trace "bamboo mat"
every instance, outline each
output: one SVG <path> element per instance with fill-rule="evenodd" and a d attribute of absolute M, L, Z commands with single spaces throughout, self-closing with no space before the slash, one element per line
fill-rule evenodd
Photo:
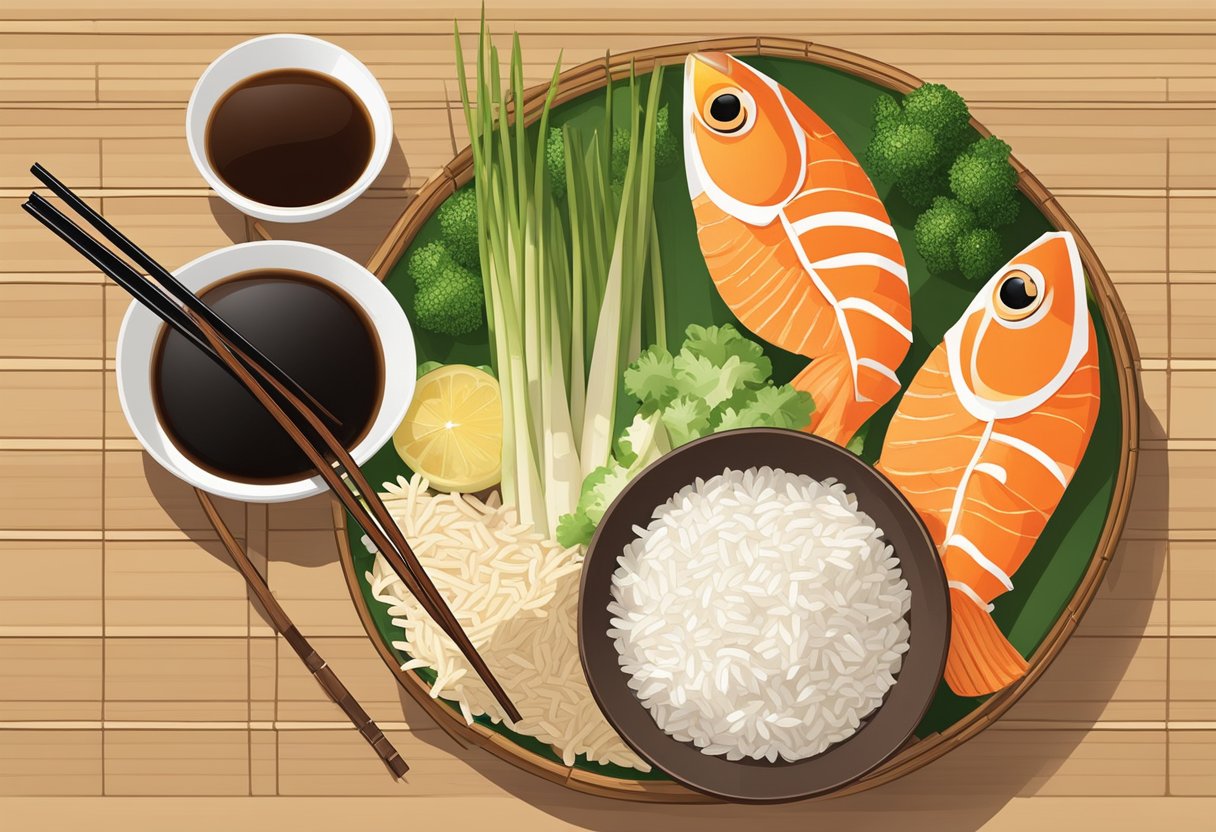
<path fill-rule="evenodd" d="M 984 734 L 920 772 L 876 791 L 824 804 L 765 808 L 635 806 L 580 796 L 539 781 L 476 749 L 461 749 L 401 694 L 364 634 L 343 583 L 327 505 L 318 499 L 285 506 L 222 506 L 230 525 L 264 569 L 278 598 L 414 766 L 405 783 L 394 784 L 255 608 L 188 489 L 144 459 L 116 401 L 112 353 L 126 298 L 19 211 L 32 161 L 41 160 L 170 267 L 252 234 L 244 218 L 209 194 L 190 162 L 182 133 L 188 91 L 206 63 L 240 39 L 273 31 L 305 32 L 333 39 L 369 63 L 393 103 L 400 148 L 369 195 L 338 215 L 307 227 L 269 227 L 272 235 L 315 241 L 365 259 L 415 189 L 465 141 L 451 66 L 451 17 L 472 29 L 478 0 L 315 2 L 2 0 L 0 21 L 0 827 L 17 829 L 80 828 L 209 828 L 246 822 L 304 829 L 341 822 L 444 824 L 456 830 L 491 818 L 499 828 L 725 828 L 759 820 L 775 829 L 821 824 L 866 830 L 898 821 L 914 829 L 1055 828 L 1069 818 L 1114 828 L 1201 828 L 1216 791 L 1216 210 L 1216 14 L 1210 2 L 1091 0 L 1073 3 L 859 0 L 826 9 L 804 1 L 620 0 L 607 4 L 489 1 L 495 31 L 520 30 L 531 81 L 545 78 L 560 50 L 566 66 L 612 51 L 728 34 L 786 34 L 861 52 L 962 91 L 980 120 L 1008 141 L 1087 233 L 1118 286 L 1138 339 L 1145 396 L 1140 476 L 1123 543 L 1099 596 L 1065 651 L 1031 693 Z"/>

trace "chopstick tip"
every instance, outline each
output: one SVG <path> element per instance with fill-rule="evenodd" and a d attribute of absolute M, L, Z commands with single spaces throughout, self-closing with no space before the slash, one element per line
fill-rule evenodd
<path fill-rule="evenodd" d="M 390 758 L 385 761 L 385 762 L 390 771 L 394 776 L 396 780 L 401 780 L 410 769 L 409 765 L 405 761 L 399 754 L 395 754 Z"/>

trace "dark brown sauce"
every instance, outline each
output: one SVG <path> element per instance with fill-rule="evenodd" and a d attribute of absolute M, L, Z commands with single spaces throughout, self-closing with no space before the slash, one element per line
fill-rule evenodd
<path fill-rule="evenodd" d="M 357 97 L 342 84 L 327 76 L 302 70 L 275 70 L 250 77 L 227 92 L 213 110 L 206 131 L 206 148 L 212 166 L 228 185 L 246 197 L 268 206 L 297 207 L 322 203 L 338 195 L 355 183 L 368 165 L 373 147 L 372 120 Z"/>
<path fill-rule="evenodd" d="M 301 385 L 340 420 L 341 426 L 326 425 L 348 449 L 358 443 L 369 428 L 382 394 L 383 364 L 377 338 L 368 320 L 344 295 L 308 275 L 284 270 L 259 270 L 236 275 L 199 295 L 246 338 Z M 168 331 L 158 342 L 153 359 L 153 392 L 159 419 L 180 451 L 201 467 L 223 477 L 258 484 L 289 482 L 310 475 L 315 469 L 293 441 L 242 385 L 176 332 Z"/>

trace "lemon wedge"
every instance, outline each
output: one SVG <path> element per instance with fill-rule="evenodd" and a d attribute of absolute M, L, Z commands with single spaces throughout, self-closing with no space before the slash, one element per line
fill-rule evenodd
<path fill-rule="evenodd" d="M 411 469 L 427 478 L 432 488 L 440 491 L 466 493 L 479 491 L 498 483 L 501 477 L 502 407 L 499 382 L 491 375 L 470 365 L 445 365 L 424 375 L 418 381 L 413 399 L 404 420 L 393 435 L 394 446 L 401 458 Z"/>

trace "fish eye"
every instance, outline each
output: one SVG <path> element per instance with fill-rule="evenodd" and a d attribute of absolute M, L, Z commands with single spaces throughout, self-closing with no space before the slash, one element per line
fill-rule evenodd
<path fill-rule="evenodd" d="M 737 132 L 745 125 L 748 115 L 739 91 L 732 88 L 728 88 L 717 93 L 707 102 L 702 115 L 707 125 L 716 132 L 726 134 Z"/>
<path fill-rule="evenodd" d="M 1015 268 L 1002 277 L 998 284 L 994 299 L 995 312 L 998 316 L 1007 321 L 1019 321 L 1031 316 L 1042 304 L 1044 294 L 1034 280 L 1024 271 Z"/>

